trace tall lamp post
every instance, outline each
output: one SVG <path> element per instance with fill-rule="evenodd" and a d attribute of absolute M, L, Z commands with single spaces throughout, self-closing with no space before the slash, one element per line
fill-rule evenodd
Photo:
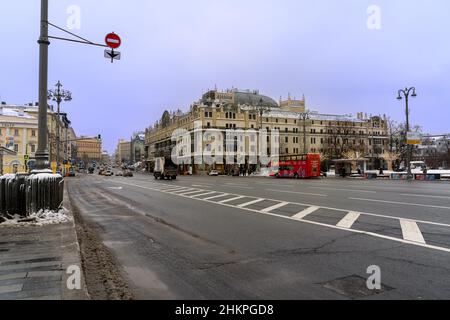
<path fill-rule="evenodd" d="M 407 144 L 407 171 L 408 179 L 412 179 L 411 162 L 412 152 L 411 145 L 409 145 L 407 140 L 407 136 L 410 130 L 409 115 L 409 96 L 413 97 L 417 97 L 416 91 L 415 87 L 407 88 L 403 89 L 402 89 L 398 91 L 398 95 L 397 99 L 399 100 L 403 100 L 402 94 L 405 98 L 406 106 L 406 127 L 405 140 Z"/>
<path fill-rule="evenodd" d="M 306 121 L 311 118 L 310 117 L 309 112 L 305 111 L 307 112 L 301 112 L 300 114 L 300 118 L 303 122 L 303 154 L 307 154 L 306 137 Z"/>
<path fill-rule="evenodd" d="M 57 150 L 56 161 L 59 166 L 60 158 L 60 124 L 59 126 L 60 118 L 60 105 L 62 101 L 71 101 L 72 99 L 71 92 L 66 90 L 61 89 L 62 85 L 59 80 L 58 83 L 54 86 L 56 86 L 56 90 L 49 90 L 48 93 L 48 99 L 57 102 L 57 130 L 56 134 L 57 146 Z"/>
<path fill-rule="evenodd" d="M 39 45 L 39 102 L 38 125 L 38 148 L 35 155 L 37 169 L 48 169 L 49 165 L 48 156 L 49 158 L 47 139 L 47 94 L 48 66 L 48 47 L 50 43 L 48 39 L 48 0 L 41 0 L 40 36 L 38 41 Z"/>

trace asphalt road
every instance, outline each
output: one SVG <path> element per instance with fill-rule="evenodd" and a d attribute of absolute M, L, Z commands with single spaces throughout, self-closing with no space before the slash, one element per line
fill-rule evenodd
<path fill-rule="evenodd" d="M 94 225 L 102 241 L 116 257 L 135 296 L 141 299 L 429 299 L 450 299 L 450 182 L 421 182 L 329 179 L 313 180 L 274 180 L 269 178 L 247 177 L 180 177 L 175 181 L 155 181 L 152 176 L 136 174 L 133 178 L 82 175 L 66 180 L 73 203 L 88 222 Z M 382 290 L 368 290 L 366 283 L 368 266 L 378 266 L 381 271 Z"/>

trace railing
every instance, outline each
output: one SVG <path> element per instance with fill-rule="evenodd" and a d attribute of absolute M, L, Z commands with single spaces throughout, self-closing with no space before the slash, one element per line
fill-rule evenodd
<path fill-rule="evenodd" d="M 45 171 L 28 174 L 13 174 L 0 176 L 0 216 L 7 218 L 15 215 L 24 216 L 28 216 L 41 210 L 57 211 L 61 208 L 63 200 L 64 180 L 61 175 L 53 174 L 49 171 Z"/>

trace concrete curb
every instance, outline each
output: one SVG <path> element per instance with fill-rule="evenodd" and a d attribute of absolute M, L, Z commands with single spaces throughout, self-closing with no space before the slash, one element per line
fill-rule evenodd
<path fill-rule="evenodd" d="M 85 300 L 90 299 L 87 289 L 85 278 L 82 266 L 80 248 L 76 231 L 75 221 L 73 215 L 70 201 L 67 190 L 67 182 L 64 185 L 64 197 L 63 206 L 67 209 L 70 220 L 67 224 L 67 232 L 62 232 L 62 248 L 64 249 L 62 259 L 62 267 L 63 271 L 61 287 L 62 296 L 62 300 Z M 71 274 L 68 274 L 67 271 L 70 266 L 79 266 L 81 273 L 81 290 L 69 290 L 67 286 L 67 281 Z"/>

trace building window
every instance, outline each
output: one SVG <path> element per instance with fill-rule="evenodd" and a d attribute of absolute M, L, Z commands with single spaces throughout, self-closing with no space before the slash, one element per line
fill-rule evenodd
<path fill-rule="evenodd" d="M 19 130 L 18 129 L 14 129 L 14 136 L 19 136 Z"/>
<path fill-rule="evenodd" d="M 31 153 L 35 153 L 35 145 L 33 144 L 30 145 L 31 149 Z"/>
<path fill-rule="evenodd" d="M 36 136 L 36 130 L 32 130 L 31 132 L 31 136 L 34 137 Z"/>
<path fill-rule="evenodd" d="M 210 122 L 207 122 L 207 128 L 210 128 L 211 127 Z"/>
<path fill-rule="evenodd" d="M 17 152 L 18 152 L 19 148 L 18 144 L 14 144 L 14 151 Z"/>
<path fill-rule="evenodd" d="M 285 150 L 287 155 L 288 153 L 289 155 L 289 148 L 286 148 Z"/>
<path fill-rule="evenodd" d="M 288 137 L 285 137 L 285 142 L 288 143 L 289 139 L 288 141 Z"/>

